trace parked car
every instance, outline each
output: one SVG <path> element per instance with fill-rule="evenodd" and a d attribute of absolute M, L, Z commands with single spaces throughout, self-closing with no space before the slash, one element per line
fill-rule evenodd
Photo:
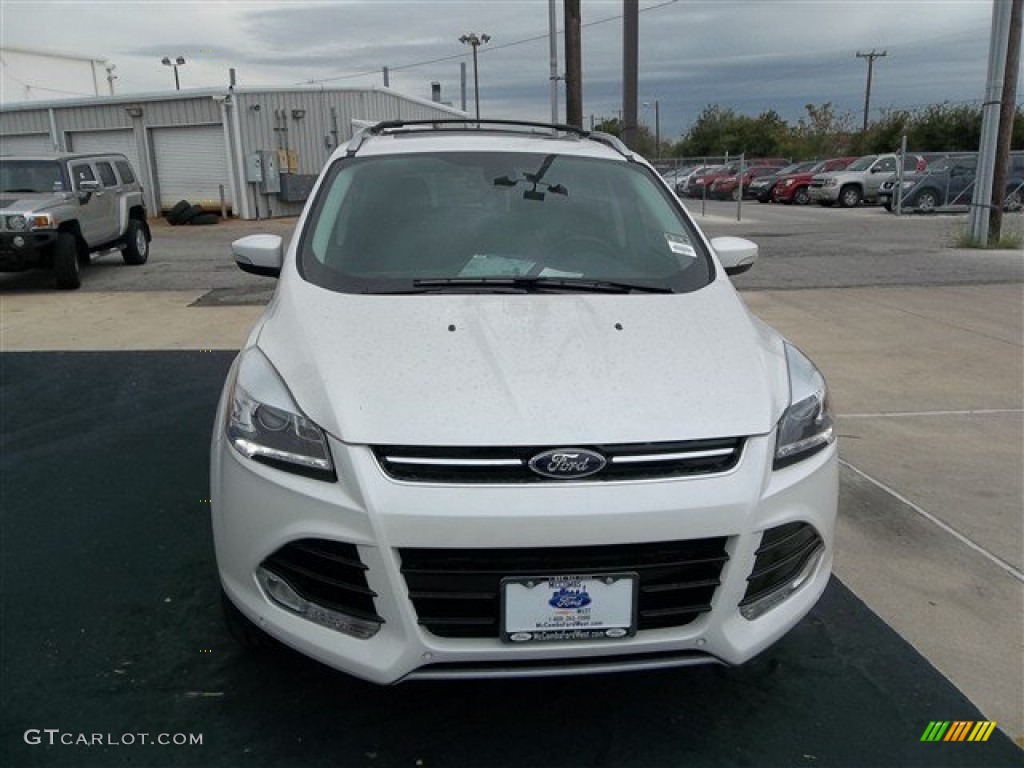
<path fill-rule="evenodd" d="M 740 177 L 739 173 L 717 179 L 711 186 L 708 197 L 725 200 L 738 200 L 741 194 L 745 198 L 750 197 L 748 190 L 754 180 L 773 175 L 779 170 L 776 166 L 749 166 Z"/>
<path fill-rule="evenodd" d="M 771 194 L 774 202 L 787 204 L 806 205 L 810 200 L 808 189 L 815 175 L 846 169 L 857 157 L 840 157 L 824 160 L 803 172 L 788 174 L 781 178 L 772 188 Z"/>
<path fill-rule="evenodd" d="M 687 185 L 686 190 L 686 196 L 697 198 L 704 197 L 706 187 L 709 193 L 714 182 L 721 178 L 734 175 L 740 172 L 741 167 L 748 171 L 753 168 L 774 167 L 782 167 L 787 161 L 773 158 L 765 159 L 751 159 L 743 162 L 735 161 L 710 169 L 700 174 L 692 176 Z"/>
<path fill-rule="evenodd" d="M 135 265 L 146 263 L 151 237 L 141 188 L 126 157 L 119 154 L 67 154 L 0 157 L 0 272 L 15 272 L 38 268 L 53 270 L 57 288 L 75 289 L 81 286 L 81 269 L 90 263 L 91 254 L 119 248 L 126 264 Z"/>
<path fill-rule="evenodd" d="M 687 176 L 681 190 L 677 187 L 677 194 L 683 195 L 693 198 L 698 198 L 703 197 L 705 184 L 711 182 L 721 174 L 729 172 L 729 164 L 714 164 L 712 165 L 702 166 Z"/>
<path fill-rule="evenodd" d="M 772 202 L 772 192 L 779 181 L 792 175 L 809 171 L 819 164 L 815 161 L 804 161 L 806 162 L 793 163 L 775 170 L 771 173 L 760 175 L 752 180 L 746 188 L 744 194 L 746 198 L 756 199 L 762 203 Z"/>
<path fill-rule="evenodd" d="M 977 168 L 977 154 L 950 155 L 931 164 L 924 173 L 906 174 L 903 179 L 903 194 L 902 207 L 906 210 L 930 213 L 941 207 L 969 207 L 973 195 Z M 1021 210 L 1022 189 L 1024 189 L 1024 155 L 1013 155 L 1011 160 L 1006 187 L 1004 209 L 1011 212 Z M 893 210 L 898 180 L 892 179 L 883 183 L 879 193 L 879 203 L 889 210 Z"/>
<path fill-rule="evenodd" d="M 809 612 L 830 580 L 837 501 L 837 448 L 826 383 L 811 361 L 747 310 L 728 277 L 752 266 L 757 245 L 731 236 L 709 240 L 647 162 L 610 135 L 530 124 L 466 124 L 466 120 L 378 123 L 335 152 L 322 171 L 286 251 L 279 235 L 252 235 L 231 246 L 241 269 L 278 278 L 276 293 L 228 373 L 212 435 L 211 484 L 215 552 L 229 628 L 244 643 L 259 644 L 267 634 L 327 664 L 379 684 L 421 678 L 516 676 L 746 661 L 772 644 Z"/>
<path fill-rule="evenodd" d="M 855 207 L 862 202 L 875 203 L 882 183 L 894 176 L 899 166 L 899 155 L 895 154 L 865 155 L 842 170 L 816 174 L 812 179 L 809 189 L 809 196 L 812 201 L 824 206 L 831 206 L 838 202 L 841 207 Z M 904 171 L 923 171 L 927 165 L 923 157 L 915 154 L 907 154 L 903 161 Z"/>

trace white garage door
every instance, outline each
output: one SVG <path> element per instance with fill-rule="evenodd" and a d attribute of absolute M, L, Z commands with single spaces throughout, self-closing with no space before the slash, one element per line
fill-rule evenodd
<path fill-rule="evenodd" d="M 0 133 L 0 155 L 31 155 L 48 154 L 53 152 L 53 146 L 49 135 L 44 133 L 38 134 L 6 134 Z"/>
<path fill-rule="evenodd" d="M 223 131 L 221 125 L 152 128 L 152 140 L 155 159 L 157 183 L 161 209 L 169 209 L 182 199 L 212 209 L 219 209 L 220 201 L 219 185 L 223 185 L 226 199 L 231 205 L 231 196 Z"/>
<path fill-rule="evenodd" d="M 128 158 L 137 178 L 140 173 L 139 157 L 132 129 L 125 130 L 111 130 L 76 132 L 69 134 L 69 150 L 78 153 L 94 152 L 99 153 L 118 153 L 123 154 Z"/>

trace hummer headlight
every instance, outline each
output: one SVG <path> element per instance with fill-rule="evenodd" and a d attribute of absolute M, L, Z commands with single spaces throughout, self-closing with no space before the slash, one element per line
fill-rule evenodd
<path fill-rule="evenodd" d="M 27 227 L 27 220 L 25 216 L 20 214 L 18 215 L 12 215 L 5 217 L 5 228 L 12 231 L 24 231 Z"/>

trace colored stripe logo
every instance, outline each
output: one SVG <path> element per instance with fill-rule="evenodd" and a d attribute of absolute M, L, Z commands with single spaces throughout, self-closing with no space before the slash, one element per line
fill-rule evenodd
<path fill-rule="evenodd" d="M 925 742 L 935 742 L 939 741 L 956 742 L 970 741 L 975 742 L 983 742 L 988 740 L 997 725 L 996 721 L 931 721 L 922 735 L 920 741 Z"/>

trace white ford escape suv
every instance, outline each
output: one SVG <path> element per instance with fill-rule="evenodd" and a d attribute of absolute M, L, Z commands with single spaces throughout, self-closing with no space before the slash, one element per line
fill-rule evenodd
<path fill-rule="evenodd" d="M 246 271 L 279 277 L 276 293 L 229 372 L 213 433 L 211 475 L 216 554 L 229 623 L 237 637 L 255 642 L 265 633 L 335 668 L 381 684 L 415 678 L 552 674 L 743 662 L 776 641 L 812 608 L 830 577 L 837 498 L 836 447 L 825 382 L 810 360 L 750 314 L 726 276 L 751 266 L 757 246 L 733 237 L 708 241 L 656 172 L 612 137 L 570 128 L 492 121 L 378 123 L 334 154 L 321 175 L 286 253 L 275 235 L 255 235 L 233 243 L 235 261 Z"/>

